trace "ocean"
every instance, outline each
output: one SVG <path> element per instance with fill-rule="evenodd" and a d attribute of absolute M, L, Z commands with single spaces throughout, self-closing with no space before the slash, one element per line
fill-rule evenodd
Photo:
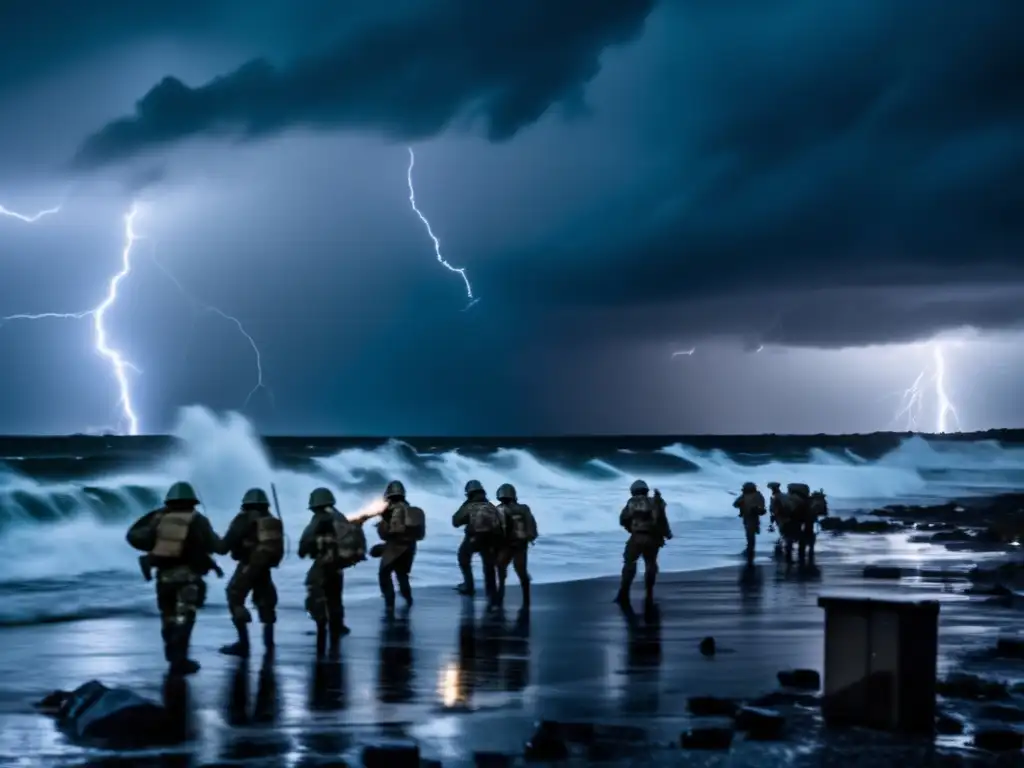
<path fill-rule="evenodd" d="M 175 433 L 167 437 L 0 438 L 0 626 L 155 613 L 152 586 L 140 579 L 135 552 L 124 541 L 125 529 L 134 519 L 158 505 L 163 493 L 176 479 L 192 481 L 215 528 L 223 533 L 246 488 L 277 486 L 290 552 L 277 575 L 282 614 L 301 615 L 304 564 L 293 557 L 298 537 L 308 518 L 306 502 L 311 489 L 321 484 L 333 488 L 342 511 L 355 511 L 380 494 L 388 480 L 399 479 L 408 487 L 410 500 L 427 512 L 428 535 L 419 552 L 412 579 L 416 586 L 454 585 L 460 580 L 454 556 L 461 534 L 449 525 L 467 480 L 476 478 L 492 493 L 503 482 L 512 482 L 537 516 L 541 538 L 531 552 L 531 572 L 536 583 L 575 581 L 619 572 L 624 535 L 616 522 L 632 481 L 641 477 L 664 494 L 675 536 L 662 552 L 663 571 L 693 571 L 737 563 L 744 537 L 730 502 L 743 482 L 803 482 L 826 491 L 833 514 L 854 514 L 883 504 L 931 502 L 1024 489 L 1024 432 L 1002 432 L 997 435 L 928 437 L 892 434 L 853 436 L 662 437 L 543 439 L 464 439 L 361 440 L 350 438 L 260 438 L 245 417 L 193 407 L 182 410 Z M 823 537 L 821 547 L 862 547 L 864 558 L 884 558 L 898 543 L 882 537 Z M 346 600 L 369 600 L 377 594 L 374 561 L 347 571 Z M 208 603 L 224 604 L 223 583 L 211 577 Z M 767 559 L 771 537 L 761 536 L 762 557 Z M 230 573 L 231 561 L 222 557 L 221 566 Z"/>

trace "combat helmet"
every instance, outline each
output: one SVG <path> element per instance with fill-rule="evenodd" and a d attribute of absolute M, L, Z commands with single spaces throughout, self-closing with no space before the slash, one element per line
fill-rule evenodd
<path fill-rule="evenodd" d="M 198 497 L 194 489 L 189 482 L 179 481 L 173 484 L 167 492 L 164 499 L 165 503 L 178 502 L 184 502 L 199 503 Z"/>
<path fill-rule="evenodd" d="M 756 484 L 750 481 L 748 481 L 743 484 L 742 489 L 743 493 L 753 492 L 757 490 Z"/>
<path fill-rule="evenodd" d="M 474 479 L 469 481 L 466 483 L 464 491 L 467 496 L 473 493 L 485 492 L 482 485 L 479 481 Z"/>
<path fill-rule="evenodd" d="M 310 494 L 308 507 L 313 510 L 324 507 L 333 506 L 336 502 L 334 495 L 328 488 L 320 487 L 314 489 Z"/>
<path fill-rule="evenodd" d="M 270 502 L 266 493 L 260 488 L 250 488 L 244 495 L 241 503 L 243 507 L 250 506 L 270 506 Z"/>
<path fill-rule="evenodd" d="M 781 490 L 781 483 L 774 481 L 766 483 L 766 486 L 773 491 Z"/>
<path fill-rule="evenodd" d="M 497 489 L 496 498 L 501 501 L 515 501 L 517 497 L 517 492 L 513 485 L 508 483 L 503 484 Z"/>
<path fill-rule="evenodd" d="M 649 493 L 649 488 L 646 482 L 640 479 L 638 479 L 631 484 L 630 489 L 631 495 L 641 495 Z"/>
<path fill-rule="evenodd" d="M 402 482 L 394 479 L 393 481 L 389 482 L 384 492 L 384 499 L 399 498 L 404 498 L 406 495 L 406 490 Z"/>

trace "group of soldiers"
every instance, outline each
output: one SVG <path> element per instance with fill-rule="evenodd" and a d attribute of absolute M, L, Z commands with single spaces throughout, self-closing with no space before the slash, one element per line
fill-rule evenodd
<path fill-rule="evenodd" d="M 222 538 L 216 534 L 209 520 L 197 510 L 199 497 L 188 482 L 177 482 L 168 490 L 162 507 L 139 518 L 127 532 L 128 543 L 144 553 L 139 562 L 147 581 L 156 568 L 156 592 L 166 658 L 174 674 L 193 674 L 200 666 L 187 655 L 197 612 L 205 601 L 205 576 L 211 571 L 223 575 L 212 556 L 229 555 L 238 563 L 226 589 L 229 610 L 238 636 L 236 642 L 220 649 L 224 654 L 246 657 L 250 653 L 249 625 L 253 618 L 245 604 L 250 595 L 262 627 L 265 651 L 272 653 L 278 598 L 272 575 L 285 556 L 284 528 L 265 491 L 256 487 L 244 493 L 239 510 Z M 312 515 L 300 538 L 297 555 L 312 561 L 306 576 L 306 610 L 315 623 L 317 657 L 338 652 L 340 639 L 350 631 L 345 625 L 343 599 L 344 571 L 371 557 L 379 558 L 378 582 L 387 610 L 395 609 L 396 590 L 408 607 L 413 603 L 410 577 L 418 545 L 426 535 L 425 513 L 408 502 L 404 485 L 396 480 L 387 484 L 382 499 L 362 515 L 350 519 L 337 510 L 333 492 L 323 487 L 312 490 L 308 505 Z M 478 554 L 483 562 L 484 583 L 490 609 L 503 606 L 508 570 L 511 564 L 520 584 L 524 609 L 530 606 L 529 548 L 538 538 L 537 523 L 528 505 L 519 502 L 515 487 L 506 483 L 498 488 L 494 505 L 480 482 L 472 479 L 465 486 L 465 500 L 452 517 L 452 526 L 465 532 L 457 557 L 463 580 L 456 590 L 469 597 L 475 593 L 471 558 Z M 772 525 L 781 531 L 780 551 L 791 564 L 794 545 L 798 545 L 800 563 L 814 563 L 814 521 L 828 513 L 823 491 L 812 493 L 806 485 L 792 482 L 782 494 L 779 483 L 768 483 L 772 493 L 769 506 L 755 484 L 747 482 L 734 503 L 746 527 L 748 563 L 753 561 L 755 540 L 767 505 Z M 644 560 L 645 605 L 653 606 L 660 548 L 672 537 L 664 498 L 640 479 L 630 486 L 630 497 L 620 513 L 619 522 L 629 535 L 624 550 L 620 586 L 614 601 L 626 608 L 639 561 Z M 380 543 L 368 548 L 362 524 L 375 516 Z"/>
<path fill-rule="evenodd" d="M 166 492 L 163 506 L 141 517 L 128 529 L 127 543 L 144 553 L 138 560 L 147 581 L 156 569 L 156 592 L 165 656 L 172 674 L 188 675 L 201 668 L 188 654 L 198 609 L 206 602 L 205 576 L 211 571 L 223 575 L 213 555 L 230 555 L 238 564 L 226 587 L 228 606 L 239 639 L 220 649 L 223 654 L 246 657 L 250 654 L 249 626 L 253 618 L 245 604 L 250 595 L 263 628 L 264 651 L 272 654 L 278 597 L 272 575 L 285 556 L 284 528 L 265 491 L 256 487 L 244 493 L 240 509 L 222 538 L 198 509 L 199 497 L 189 482 L 177 482 Z M 418 542 L 426 536 L 424 510 L 407 503 L 405 486 L 398 480 L 387 484 L 382 500 L 363 515 L 350 519 L 337 510 L 334 494 L 325 487 L 312 490 L 308 505 L 312 515 L 300 538 L 297 556 L 312 560 L 306 576 L 306 610 L 316 624 L 317 657 L 338 653 L 340 639 L 351 631 L 345 626 L 343 598 L 344 571 L 371 557 L 380 558 L 378 581 L 387 610 L 395 609 L 395 588 L 409 607 L 413 601 L 410 578 Z M 482 485 L 474 479 L 465 485 L 466 499 L 451 519 L 454 527 L 466 530 L 457 558 L 465 580 L 458 588 L 463 595 L 474 595 L 471 556 L 480 554 L 491 607 L 502 605 L 509 564 L 514 569 L 522 587 L 524 608 L 530 601 L 527 549 L 538 537 L 536 522 L 528 505 L 518 503 L 515 487 L 505 483 L 497 491 L 498 506 L 489 501 Z M 375 516 L 380 518 L 375 527 L 382 542 L 368 549 L 363 524 Z"/>
<path fill-rule="evenodd" d="M 746 556 L 748 564 L 753 564 L 756 537 L 760 532 L 761 518 L 768 512 L 770 521 L 769 532 L 779 531 L 779 538 L 775 547 L 775 554 L 789 565 L 793 565 L 793 549 L 797 547 L 799 566 L 814 568 L 816 525 L 820 519 L 828 515 L 827 499 L 823 490 L 811 492 L 808 485 L 801 483 L 788 483 L 786 493 L 782 492 L 780 483 L 770 481 L 767 485 L 771 492 L 770 504 L 766 505 L 765 499 L 754 482 L 745 482 L 733 505 L 739 512 L 746 534 Z"/>

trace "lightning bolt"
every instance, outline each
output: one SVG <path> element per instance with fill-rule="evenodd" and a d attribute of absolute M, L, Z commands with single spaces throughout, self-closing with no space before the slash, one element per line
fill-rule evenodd
<path fill-rule="evenodd" d="M 682 350 L 673 352 L 671 356 L 673 359 L 678 357 L 685 356 L 691 356 L 695 353 L 696 349 L 695 347 L 687 350 Z"/>
<path fill-rule="evenodd" d="M 949 432 L 952 420 L 958 432 L 961 428 L 958 413 L 949 396 L 946 387 L 946 363 L 942 346 L 934 341 L 931 345 L 932 359 L 932 366 L 921 371 L 910 386 L 902 394 L 901 406 L 894 416 L 893 422 L 905 419 L 907 431 L 918 431 L 925 402 L 925 392 L 928 387 L 932 388 L 936 406 L 936 414 L 934 432 L 938 434 Z"/>
<path fill-rule="evenodd" d="M 26 223 L 34 223 L 46 216 L 59 213 L 60 207 L 42 210 L 34 214 L 28 215 L 24 214 L 8 209 L 0 204 L 0 215 L 19 220 Z"/>
<path fill-rule="evenodd" d="M 469 309 L 480 300 L 474 297 L 472 287 L 464 268 L 456 268 L 446 261 L 442 254 L 440 241 L 434 233 L 428 220 L 417 206 L 413 181 L 413 171 L 415 164 L 415 156 L 412 148 L 408 146 L 409 161 L 407 177 L 410 205 L 425 227 L 428 234 L 433 242 L 436 258 L 441 265 L 450 271 L 459 275 L 464 282 L 468 303 L 463 312 Z"/>
<path fill-rule="evenodd" d="M 254 396 L 259 390 L 264 389 L 273 401 L 273 393 L 265 383 L 261 352 L 254 338 L 250 335 L 237 317 L 230 315 L 217 307 L 198 300 L 183 285 L 178 278 L 167 269 L 157 258 L 154 251 L 152 259 L 157 268 L 173 283 L 187 300 L 203 311 L 215 314 L 232 323 L 249 344 L 254 354 L 257 374 L 257 381 L 246 397 L 242 407 L 246 407 Z"/>
<path fill-rule="evenodd" d="M 139 371 L 119 351 L 110 346 L 104 321 L 107 312 L 117 301 L 119 284 L 131 273 L 131 257 L 135 242 L 139 239 L 134 230 L 134 222 L 138 212 L 138 207 L 134 202 L 124 218 L 124 244 L 122 249 L 121 268 L 109 281 L 106 296 L 96 307 L 82 312 L 66 313 L 15 314 L 0 318 L 0 323 L 17 320 L 64 319 L 82 319 L 90 316 L 93 320 L 95 351 L 110 363 L 119 389 L 119 404 L 130 435 L 139 435 L 139 420 L 133 408 L 127 374 L 128 370 Z M 33 223 L 43 216 L 56 210 L 37 213 L 34 218 L 16 214 L 8 214 L 28 223 Z"/>
<path fill-rule="evenodd" d="M 946 366 L 943 351 L 939 344 L 935 343 L 932 348 L 935 371 L 934 378 L 934 385 L 937 404 L 937 416 L 936 425 L 938 433 L 946 433 L 950 416 L 956 423 L 957 432 L 961 430 L 959 416 L 948 395 L 945 385 Z"/>

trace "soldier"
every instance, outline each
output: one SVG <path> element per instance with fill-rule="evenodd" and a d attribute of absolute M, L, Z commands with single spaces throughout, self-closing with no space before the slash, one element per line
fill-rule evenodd
<path fill-rule="evenodd" d="M 306 610 L 317 625 L 316 647 L 318 657 L 324 656 L 329 638 L 331 655 L 336 656 L 340 648 L 340 638 L 351 631 L 344 625 L 343 590 L 343 569 L 366 559 L 366 544 L 361 525 L 349 522 L 335 507 L 335 497 L 329 489 L 320 487 L 311 492 L 309 502 L 312 518 L 301 537 L 298 553 L 299 558 L 307 557 L 313 560 L 306 578 L 307 597 L 305 603 Z"/>
<path fill-rule="evenodd" d="M 149 513 L 135 522 L 125 536 L 130 545 L 149 554 L 149 561 L 157 570 L 156 587 L 157 603 L 161 618 L 165 657 L 174 676 L 192 674 L 200 669 L 199 663 L 187 658 L 197 610 L 205 603 L 205 583 L 202 578 L 209 570 L 210 556 L 222 550 L 222 543 L 207 518 L 195 509 L 200 500 L 188 482 L 175 482 L 165 496 L 164 507 Z"/>
<path fill-rule="evenodd" d="M 642 480 L 637 480 L 630 487 L 631 497 L 620 514 L 619 523 L 630 535 L 624 550 L 624 566 L 622 570 L 620 588 L 614 601 L 625 607 L 629 606 L 629 591 L 636 574 L 638 561 L 642 556 L 645 566 L 646 607 L 654 607 L 653 595 L 658 569 L 657 559 L 660 549 L 672 535 L 666 515 L 666 504 L 656 489 L 654 498 L 650 498 L 648 485 Z"/>
<path fill-rule="evenodd" d="M 733 503 L 733 507 L 739 510 L 739 515 L 743 521 L 746 537 L 746 549 L 745 554 L 748 565 L 752 565 L 754 560 L 756 537 L 760 532 L 760 518 L 766 513 L 764 497 L 753 482 L 747 482 L 743 485 L 741 494 Z"/>
<path fill-rule="evenodd" d="M 784 496 L 781 491 L 780 483 L 774 481 L 766 484 L 771 491 L 769 506 L 769 513 L 770 521 L 769 532 L 777 530 L 779 535 L 775 545 L 774 552 L 776 559 L 781 559 L 784 554 L 785 540 L 783 529 L 788 520 L 788 514 L 784 504 Z"/>
<path fill-rule="evenodd" d="M 799 540 L 799 559 L 802 565 L 805 561 L 811 569 L 815 567 L 816 526 L 820 518 L 828 515 L 828 509 L 826 496 L 823 490 L 819 489 L 810 495 L 807 507 L 807 513 L 802 525 Z"/>
<path fill-rule="evenodd" d="M 785 541 L 785 554 L 787 565 L 791 565 L 793 561 L 793 548 L 796 543 L 799 548 L 799 562 L 801 566 L 805 565 L 807 544 L 805 531 L 809 518 L 813 534 L 813 521 L 810 517 L 810 488 L 804 483 L 788 483 L 787 491 L 782 497 L 783 505 L 786 516 L 786 524 L 781 528 Z"/>
<path fill-rule="evenodd" d="M 392 574 L 397 581 L 400 594 L 407 605 L 412 606 L 413 600 L 409 578 L 415 557 L 418 542 L 425 538 L 425 516 L 422 509 L 410 506 L 406 499 L 406 491 L 403 484 L 396 480 L 387 485 L 384 494 L 387 504 L 377 525 L 378 535 L 384 543 L 379 569 L 379 584 L 387 609 L 394 609 L 395 593 Z"/>
<path fill-rule="evenodd" d="M 486 492 L 478 480 L 470 480 L 465 487 L 466 500 L 454 514 L 452 520 L 453 527 L 463 527 L 467 530 L 464 540 L 458 551 L 458 563 L 463 575 L 463 582 L 457 589 L 462 595 L 471 596 L 475 594 L 471 562 L 473 553 L 479 553 L 483 562 L 486 596 L 493 601 L 497 593 L 495 560 L 498 548 L 503 540 L 502 516 L 498 510 L 486 497 Z"/>
<path fill-rule="evenodd" d="M 277 592 L 272 577 L 272 569 L 279 565 L 284 555 L 283 527 L 280 520 L 270 512 L 270 500 L 262 489 L 254 488 L 247 491 L 243 497 L 240 511 L 231 522 L 222 542 L 222 554 L 229 553 L 238 564 L 226 588 L 228 607 L 238 634 L 238 642 L 220 648 L 223 654 L 248 657 L 250 649 L 248 627 L 253 618 L 244 604 L 250 592 L 263 628 L 264 647 L 267 653 L 272 653 L 274 645 L 274 626 L 276 619 Z"/>
<path fill-rule="evenodd" d="M 498 581 L 496 603 L 499 607 L 503 603 L 509 563 L 513 568 L 521 586 L 523 609 L 530 605 L 530 579 L 527 568 L 528 562 L 528 550 L 538 537 L 536 522 L 529 507 L 518 502 L 515 487 L 507 483 L 497 489 L 497 498 L 500 503 L 498 509 L 502 512 L 505 535 L 504 541 L 497 557 L 497 575 Z"/>

